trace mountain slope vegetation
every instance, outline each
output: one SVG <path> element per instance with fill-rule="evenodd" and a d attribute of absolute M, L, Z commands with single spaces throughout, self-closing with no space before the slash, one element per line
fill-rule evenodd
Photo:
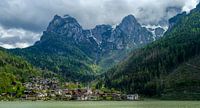
<path fill-rule="evenodd" d="M 23 89 L 22 83 L 23 83 L 30 80 L 28 79 L 31 77 L 41 76 L 41 72 L 35 68 L 30 64 L 26 61 L 19 57 L 14 56 L 6 52 L 5 49 L 1 48 L 0 49 L 0 94 L 4 93 L 11 94 L 16 94 L 14 95 L 19 96 L 22 94 L 24 87 Z"/>
<path fill-rule="evenodd" d="M 200 75 L 199 65 L 200 65 L 198 61 L 200 56 L 200 4 L 187 15 L 185 14 L 180 17 L 180 15 L 174 17 L 176 22 L 171 22 L 170 29 L 164 36 L 164 37 L 155 42 L 135 51 L 132 52 L 130 57 L 126 60 L 118 65 L 109 70 L 104 76 L 103 80 L 98 83 L 97 87 L 102 87 L 98 85 L 103 85 L 109 88 L 113 88 L 129 93 L 138 93 L 145 96 L 156 96 L 164 98 L 175 98 L 176 97 L 180 99 L 189 99 L 195 97 L 199 97 L 200 77 L 196 77 Z"/>
<path fill-rule="evenodd" d="M 145 45 L 153 41 L 153 37 L 152 33 L 138 23 L 134 16 L 130 15 L 124 18 L 120 24 L 114 29 L 109 25 L 97 25 L 94 29 L 86 30 L 83 29 L 76 19 L 68 15 L 62 17 L 55 15 L 53 19 L 49 24 L 46 31 L 44 31 L 40 41 L 36 42 L 33 46 L 27 48 L 21 49 L 14 49 L 9 51 L 13 53 L 20 56 L 24 58 L 35 66 L 40 68 L 43 70 L 49 70 L 58 74 L 68 81 L 72 81 L 87 82 L 93 80 L 94 76 L 107 69 L 114 64 L 118 63 L 121 60 L 131 51 L 135 48 Z"/>
<path fill-rule="evenodd" d="M 29 61 L 34 65 L 41 68 L 43 70 L 50 70 L 58 74 L 64 78 L 69 81 L 76 81 L 82 80 L 84 83 L 84 79 L 89 79 L 91 78 L 90 75 L 94 74 L 91 66 L 92 66 L 92 62 L 90 58 L 76 46 L 72 46 L 69 44 L 76 44 L 68 38 L 69 39 L 64 40 L 58 37 L 52 37 L 49 39 L 41 40 L 44 42 L 38 43 L 37 44 L 31 47 L 23 49 L 19 49 L 11 50 L 16 54 L 21 56 L 25 58 Z M 50 34 L 47 35 L 50 36 Z"/>

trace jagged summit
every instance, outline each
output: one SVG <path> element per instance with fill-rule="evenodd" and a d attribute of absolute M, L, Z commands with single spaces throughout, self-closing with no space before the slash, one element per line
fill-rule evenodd
<path fill-rule="evenodd" d="M 69 14 L 66 14 L 62 17 L 66 18 L 71 17 Z"/>
<path fill-rule="evenodd" d="M 123 18 L 122 23 L 133 23 L 131 24 L 135 23 L 139 23 L 138 22 L 134 16 L 130 14 L 130 15 L 127 16 Z"/>
<path fill-rule="evenodd" d="M 151 32 L 150 32 L 145 28 L 141 26 L 133 15 L 129 15 L 125 17 L 124 17 L 121 23 L 117 26 L 113 32 L 109 41 L 113 41 L 118 44 L 117 45 L 116 48 L 119 49 L 130 48 L 137 47 L 143 44 L 146 44 L 153 41 L 153 36 Z"/>
<path fill-rule="evenodd" d="M 48 27 L 47 28 L 47 32 L 52 32 L 60 34 L 62 34 L 62 35 L 67 33 L 68 31 L 73 30 L 71 31 L 75 30 L 82 29 L 82 28 L 76 19 L 68 15 L 66 15 L 63 17 L 56 15 L 55 15 L 53 19 L 50 23 Z"/>
<path fill-rule="evenodd" d="M 134 27 L 138 27 L 141 26 L 133 15 L 129 15 L 125 17 L 121 20 L 123 21 L 115 28 L 119 27 L 123 30 L 129 30 L 129 31 L 134 29 Z"/>
<path fill-rule="evenodd" d="M 53 18 L 55 20 L 61 18 L 60 16 L 56 14 Z"/>
<path fill-rule="evenodd" d="M 125 49 L 130 48 L 137 47 L 143 44 L 146 44 L 153 41 L 153 37 L 152 33 L 147 30 L 146 28 L 142 27 L 135 17 L 133 15 L 129 15 L 123 18 L 120 24 L 114 28 L 113 29 L 111 25 L 105 24 L 95 26 L 95 28 L 87 30 L 84 30 L 75 18 L 70 16 L 71 15 L 64 15 L 63 17 L 56 15 L 55 15 L 53 19 L 50 23 L 47 29 L 46 33 L 52 33 L 57 36 L 58 35 L 60 35 L 66 37 L 73 37 L 77 44 L 78 43 L 83 42 L 96 44 L 94 46 L 98 45 L 99 48 L 104 50 L 104 51 L 116 49 Z"/>

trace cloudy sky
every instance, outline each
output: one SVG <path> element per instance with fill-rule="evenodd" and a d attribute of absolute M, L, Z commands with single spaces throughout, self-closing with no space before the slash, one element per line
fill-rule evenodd
<path fill-rule="evenodd" d="M 92 28 L 98 24 L 107 24 L 116 25 L 120 23 L 121 19 L 125 16 L 129 14 L 133 14 L 137 18 L 141 24 L 146 25 L 159 25 L 166 26 L 166 21 L 171 17 L 183 11 L 187 11 L 188 12 L 195 7 L 199 0 L 1 0 L 0 5 L 0 46 L 7 48 L 14 48 L 18 47 L 23 48 L 32 45 L 35 41 L 39 40 L 42 33 L 46 28 L 48 24 L 55 14 L 62 15 L 68 14 L 76 18 L 79 22 L 85 29 Z"/>

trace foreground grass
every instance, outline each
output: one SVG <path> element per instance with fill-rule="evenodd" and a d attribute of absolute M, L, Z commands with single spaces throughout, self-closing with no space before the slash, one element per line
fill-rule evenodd
<path fill-rule="evenodd" d="M 28 101 L 23 102 L 17 101 L 19 102 L 0 102 L 0 108 L 200 108 L 200 102 L 198 101 L 76 101 L 58 102 L 52 101 L 44 102 L 40 101 L 32 102 L 26 102 Z"/>

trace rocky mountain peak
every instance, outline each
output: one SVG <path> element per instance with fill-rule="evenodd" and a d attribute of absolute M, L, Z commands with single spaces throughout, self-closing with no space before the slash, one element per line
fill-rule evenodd
<path fill-rule="evenodd" d="M 64 17 L 63 17 L 56 15 L 55 15 L 53 19 L 50 23 L 48 27 L 47 28 L 47 32 L 52 32 L 58 34 L 64 35 L 65 34 L 69 32 L 67 31 L 75 31 L 79 32 L 82 28 L 75 18 L 72 17 L 68 15 L 64 15 Z"/>
<path fill-rule="evenodd" d="M 114 42 L 117 43 L 116 48 L 119 49 L 123 49 L 135 47 L 139 46 L 141 44 L 145 44 L 150 42 L 154 39 L 151 37 L 153 37 L 152 33 L 147 30 L 146 28 L 141 26 L 133 15 L 129 15 L 125 17 L 124 17 L 122 21 L 116 28 L 113 32 L 110 39 L 109 40 L 110 42 Z"/>
<path fill-rule="evenodd" d="M 137 23 L 137 22 L 136 18 L 132 15 L 129 15 L 123 18 L 122 23 L 133 23 L 131 24 Z"/>
<path fill-rule="evenodd" d="M 136 27 L 140 26 L 140 25 L 136 19 L 133 15 L 129 15 L 125 17 L 124 17 L 122 21 L 119 25 L 120 28 L 124 30 L 126 29 L 127 30 L 131 30 L 135 28 Z"/>
<path fill-rule="evenodd" d="M 81 47 L 81 49 L 91 54 L 87 54 L 90 55 L 96 55 L 94 54 L 100 51 L 101 53 L 108 52 L 114 50 L 121 50 L 139 47 L 139 46 L 144 45 L 153 41 L 154 39 L 152 33 L 147 30 L 146 28 L 141 26 L 140 24 L 133 15 L 129 15 L 123 18 L 121 22 L 115 29 L 110 25 L 105 24 L 99 25 L 92 29 L 84 30 L 77 21 L 77 20 L 69 15 L 64 15 L 63 17 L 56 15 L 55 15 L 53 19 L 50 23 L 47 29 L 44 33 L 41 39 L 41 42 L 47 40 L 51 40 L 52 38 L 57 40 L 60 41 L 60 40 L 65 41 L 69 40 L 69 37 L 74 42 Z M 85 50 L 89 48 L 91 51 Z M 160 30 L 158 30 L 158 33 L 160 33 Z"/>

